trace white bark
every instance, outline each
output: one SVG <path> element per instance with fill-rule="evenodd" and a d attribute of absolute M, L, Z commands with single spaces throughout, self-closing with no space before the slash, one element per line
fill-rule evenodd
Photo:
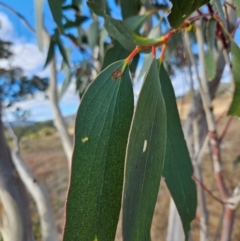
<path fill-rule="evenodd" d="M 26 195 L 26 191 L 23 185 L 13 164 L 9 150 L 9 149 L 5 140 L 3 126 L 1 120 L 1 102 L 0 105 L 0 232 L 2 235 L 4 241 L 34 241 L 31 223 L 31 217 L 29 209 L 29 204 L 28 199 Z"/>
<path fill-rule="evenodd" d="M 19 146 L 18 139 L 14 132 L 9 123 L 5 123 L 8 125 L 8 129 L 13 141 L 14 146 L 11 152 L 12 159 L 15 166 L 22 181 L 36 204 L 40 220 L 42 240 L 45 241 L 59 241 L 59 236 L 56 227 L 55 223 L 55 219 L 52 208 L 50 200 L 48 194 L 44 185 L 40 182 L 37 179 L 28 167 L 22 158 L 19 150 Z"/>
<path fill-rule="evenodd" d="M 171 197 L 169 212 L 169 220 L 168 225 L 167 236 L 166 241 L 183 241 L 185 240 L 185 236 L 184 234 L 182 225 L 181 220 L 174 202 L 172 198 Z"/>
<path fill-rule="evenodd" d="M 54 116 L 54 124 L 60 136 L 60 137 L 64 151 L 68 161 L 69 168 L 70 170 L 71 164 L 71 160 L 72 156 L 73 146 L 72 140 L 68 132 L 68 130 L 60 109 L 58 105 L 58 98 L 57 81 L 57 77 L 56 62 L 55 55 L 54 57 L 50 64 L 49 63 L 50 73 L 50 83 L 48 91 L 50 101 Z M 6 8 L 17 16 L 19 17 L 19 19 L 23 21 L 23 22 L 29 30 L 35 34 L 36 33 L 27 20 L 20 14 L 12 8 L 7 5 L 3 3 L 0 3 L 0 5 Z M 43 40 L 44 45 L 48 48 L 50 40 L 50 36 L 49 34 L 43 26 L 43 30 L 42 34 Z"/>
<path fill-rule="evenodd" d="M 34 200 L 35 203 L 37 208 L 40 220 L 42 240 L 45 241 L 57 241 L 59 240 L 59 236 L 56 228 L 54 215 L 53 212 L 51 204 L 46 190 L 44 185 L 36 179 L 21 157 L 21 155 L 17 152 L 12 150 L 11 154 L 13 161 L 21 179 Z"/>

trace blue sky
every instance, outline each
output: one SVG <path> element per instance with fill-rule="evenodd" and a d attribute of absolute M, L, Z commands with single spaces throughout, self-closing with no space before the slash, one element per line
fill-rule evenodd
<path fill-rule="evenodd" d="M 26 28 L 24 24 L 19 19 L 19 18 L 9 11 L 2 7 L 0 7 L 0 19 L 1 25 L 0 32 L 0 38 L 14 42 L 14 52 L 16 57 L 11 64 L 17 65 L 23 68 L 28 75 L 37 74 L 44 77 L 48 76 L 48 70 L 47 68 L 43 70 L 44 61 L 46 56 L 38 50 L 36 38 L 34 34 Z M 16 106 L 27 109 L 31 111 L 31 120 L 40 121 L 50 119 L 53 117 L 49 101 L 41 94 L 37 94 L 35 98 L 17 104 Z M 27 19 L 33 28 L 35 28 L 35 17 L 34 0 L 1 0 L 0 2 L 4 3 L 13 8 Z M 78 107 L 79 101 L 78 95 L 75 92 L 75 87 L 73 83 L 62 100 L 61 99 L 60 106 L 64 115 L 75 114 Z M 178 74 L 178 79 L 173 79 L 175 90 L 177 95 L 180 95 L 188 89 L 188 79 L 184 70 Z M 46 0 L 45 0 L 43 17 L 49 32 L 53 32 L 55 25 L 49 8 Z M 113 10 L 113 16 L 116 18 L 120 18 L 120 9 L 115 5 L 115 1 L 109 1 L 110 4 Z M 138 93 L 141 86 L 141 82 L 137 82 L 135 89 L 136 93 Z M 10 64 L 0 60 L 0 66 L 5 66 Z M 85 5 L 82 10 L 88 15 L 89 11 Z M 59 83 L 61 83 L 63 79 L 63 75 L 59 74 Z M 61 65 L 61 57 L 59 54 L 58 58 L 59 66 Z M 78 59 L 80 56 L 75 53 L 72 57 Z M 237 39 L 238 43 L 240 38 L 239 36 L 240 32 L 238 30 Z M 85 22 L 87 26 L 90 22 Z"/>

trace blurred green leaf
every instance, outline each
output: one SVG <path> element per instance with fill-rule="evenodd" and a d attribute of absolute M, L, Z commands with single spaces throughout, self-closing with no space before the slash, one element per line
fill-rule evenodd
<path fill-rule="evenodd" d="M 92 2 L 88 1 L 87 4 L 87 5 L 91 10 L 92 11 L 97 15 L 99 16 L 103 16 L 103 18 L 105 14 L 103 10 L 100 5 L 97 4 L 91 1 Z"/>
<path fill-rule="evenodd" d="M 72 5 L 78 9 L 79 11 L 80 5 L 82 2 L 82 0 L 72 0 Z"/>
<path fill-rule="evenodd" d="M 235 160 L 234 162 L 234 166 L 238 165 L 240 162 L 240 154 Z"/>
<path fill-rule="evenodd" d="M 233 40 L 231 43 L 232 65 L 232 69 L 235 85 L 235 90 L 233 95 L 233 99 L 230 107 L 228 111 L 228 115 L 232 115 L 240 117 L 240 70 L 240 50 L 236 43 Z"/>
<path fill-rule="evenodd" d="M 160 84 L 157 64 L 156 59 L 153 59 L 150 67 L 147 73 L 140 93 L 135 111 L 129 136 L 125 168 L 123 206 L 123 240 L 140 241 L 150 241 L 150 230 L 155 206 L 157 198 L 164 161 L 166 145 L 167 126 L 166 125 L 166 114 L 165 105 Z"/>
<path fill-rule="evenodd" d="M 49 45 L 46 61 L 44 67 L 45 68 L 52 60 L 54 56 L 55 52 L 55 47 L 56 43 L 55 34 L 52 36 L 51 36 L 49 44 Z"/>
<path fill-rule="evenodd" d="M 93 21 L 90 26 L 87 33 L 88 41 L 88 43 L 91 49 L 92 49 L 97 45 L 99 34 L 99 22 L 97 21 Z"/>
<path fill-rule="evenodd" d="M 172 27 L 175 28 L 179 28 L 181 25 L 189 16 L 192 13 L 203 5 L 209 3 L 210 0 L 169 0 L 171 1 L 173 5 L 170 13 L 168 17 L 169 22 Z"/>
<path fill-rule="evenodd" d="M 88 2 L 88 5 L 96 14 L 101 15 L 104 17 L 105 21 L 104 25 L 110 36 L 115 39 L 119 41 L 124 48 L 130 51 L 134 49 L 136 45 L 143 46 L 147 46 L 156 44 L 160 41 L 157 39 L 152 39 L 143 37 L 135 33 L 129 26 L 125 21 L 115 19 L 107 15 L 101 10 L 100 10 L 98 6 L 93 3 Z"/>
<path fill-rule="evenodd" d="M 113 241 L 115 236 L 121 205 L 125 154 L 128 136 L 133 113 L 133 92 L 128 67 L 122 72 L 124 61 L 118 61 L 102 71 L 89 87 L 82 100 L 76 118 L 75 141 L 72 163 L 70 186 L 68 194 L 66 209 L 66 221 L 63 241 L 78 240 L 91 241 L 96 240 Z"/>
<path fill-rule="evenodd" d="M 125 21 L 130 28 L 134 31 L 135 31 L 139 28 L 141 27 L 141 26 L 147 18 L 153 11 L 147 11 L 147 12 L 141 15 L 133 16 L 126 19 L 125 20 Z"/>
<path fill-rule="evenodd" d="M 104 61 L 102 66 L 102 70 L 104 69 L 112 63 L 119 60 L 124 59 L 130 54 L 130 51 L 127 50 L 123 48 L 121 44 L 117 41 L 115 40 L 114 39 L 112 43 L 106 52 L 104 57 Z"/>
<path fill-rule="evenodd" d="M 67 90 L 71 82 L 71 80 L 72 76 L 71 71 L 69 67 L 65 62 L 63 59 L 62 63 L 62 67 L 63 73 L 64 71 L 65 78 L 62 85 L 59 95 L 59 100 L 63 97 Z M 67 58 L 70 59 L 71 51 L 70 49 L 66 49 Z"/>
<path fill-rule="evenodd" d="M 137 15 L 140 9 L 141 5 L 141 1 L 139 0 L 130 0 L 132 1 L 126 0 L 121 0 L 120 3 L 121 8 L 122 12 L 123 19 L 125 19 L 132 16 Z"/>
<path fill-rule="evenodd" d="M 240 17 L 240 0 L 234 0 L 234 3 L 236 7 L 238 17 Z"/>
<path fill-rule="evenodd" d="M 42 24 L 43 26 L 43 8 L 44 0 L 34 0 L 35 9 L 36 15 L 36 35 L 37 39 L 38 47 L 41 52 L 43 52 L 43 37 L 42 33 L 44 30 Z"/>
<path fill-rule="evenodd" d="M 85 16 L 81 16 L 77 15 L 75 21 L 72 21 L 67 19 L 66 23 L 63 25 L 64 30 L 65 29 L 68 29 L 74 27 L 78 27 L 80 24 L 88 19 L 89 18 Z"/>
<path fill-rule="evenodd" d="M 167 140 L 165 161 L 164 165 L 163 176 L 173 199 L 175 203 L 181 219 L 186 239 L 187 241 L 191 221 L 194 220 L 196 215 L 197 201 L 196 185 L 192 178 L 193 173 L 193 169 L 191 161 L 182 129 L 181 123 L 177 107 L 176 100 L 173 87 L 170 79 L 162 64 L 161 63 L 160 70 L 160 80 L 163 94 L 165 102 L 167 115 Z"/>
<path fill-rule="evenodd" d="M 211 18 L 207 23 L 206 30 L 206 36 L 208 43 L 209 48 L 212 53 L 213 51 L 215 46 L 216 32 L 215 34 L 217 23 L 215 19 Z"/>
<path fill-rule="evenodd" d="M 206 74 L 209 81 L 213 80 L 216 74 L 216 63 L 214 58 L 212 52 L 211 53 L 209 49 L 207 52 L 206 51 L 204 56 L 205 58 L 206 70 Z"/>
<path fill-rule="evenodd" d="M 152 53 L 146 53 L 145 55 L 144 53 L 144 58 L 143 63 L 138 76 L 138 79 L 141 79 L 142 77 L 149 68 L 151 63 Z M 159 38 L 161 34 L 160 27 L 160 25 L 155 26 L 157 27 L 151 29 L 149 34 L 148 37 L 153 38 Z"/>
<path fill-rule="evenodd" d="M 50 9 L 52 13 L 53 18 L 57 25 L 61 32 L 62 31 L 63 33 L 62 18 L 62 0 L 48 0 L 48 2 Z"/>
<path fill-rule="evenodd" d="M 101 7 L 101 9 L 104 9 L 105 11 L 106 5 L 106 1 L 108 0 L 93 0 L 91 1 L 97 4 L 97 5 Z"/>
<path fill-rule="evenodd" d="M 56 42 L 58 46 L 60 52 L 62 56 L 65 63 L 70 67 L 69 62 L 68 55 L 67 57 L 66 51 L 62 43 L 62 41 L 59 34 L 56 34 Z"/>

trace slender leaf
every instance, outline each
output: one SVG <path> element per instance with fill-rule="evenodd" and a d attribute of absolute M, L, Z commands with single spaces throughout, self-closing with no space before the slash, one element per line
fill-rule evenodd
<path fill-rule="evenodd" d="M 36 35 L 37 39 L 38 47 L 41 52 L 43 52 L 43 39 L 42 32 L 44 31 L 43 28 L 42 23 L 43 25 L 43 18 L 42 20 L 43 14 L 43 8 L 44 0 L 35 0 L 34 2 L 35 6 L 36 16 Z"/>
<path fill-rule="evenodd" d="M 234 0 L 234 1 L 236 8 L 238 17 L 240 17 L 240 0 Z"/>
<path fill-rule="evenodd" d="M 125 59 L 130 53 L 131 52 L 123 48 L 121 44 L 117 41 L 115 40 L 114 39 L 112 43 L 106 52 L 106 53 L 104 57 L 104 61 L 102 67 L 102 69 L 104 69 L 112 63 L 121 59 Z"/>
<path fill-rule="evenodd" d="M 125 61 L 118 61 L 110 66 L 102 72 L 90 86 L 84 95 L 79 108 L 76 119 L 75 139 L 75 143 L 72 162 L 72 169 L 69 192 L 68 192 L 66 221 L 64 237 L 63 241 L 78 240 L 91 241 L 95 240 L 102 241 L 113 241 L 115 236 L 121 204 L 125 153 L 128 134 L 130 127 L 133 111 L 133 92 L 128 67 L 121 73 Z"/>
<path fill-rule="evenodd" d="M 71 71 L 69 67 L 65 62 L 63 59 L 62 65 L 62 69 L 65 75 L 65 78 L 62 85 L 59 95 L 59 99 L 61 99 L 63 97 L 67 90 L 71 82 L 71 80 L 72 76 Z M 71 54 L 71 50 L 70 49 L 66 49 L 66 53 L 69 60 Z"/>
<path fill-rule="evenodd" d="M 114 40 L 113 41 L 110 47 L 108 48 L 104 57 L 104 61 L 102 67 L 102 69 L 106 68 L 109 65 L 114 62 L 127 57 L 131 52 L 123 48 L 123 47 L 118 41 Z M 141 26 L 141 25 L 146 19 L 148 15 L 149 17 L 149 13 L 148 12 L 144 14 L 143 15 L 131 17 L 125 20 L 125 21 L 133 31 L 134 31 Z M 133 65 L 132 63 L 130 67 L 131 71 L 134 72 L 134 65 L 133 67 L 134 62 L 136 66 L 139 55 L 137 55 L 133 60 Z"/>
<path fill-rule="evenodd" d="M 44 68 L 50 63 L 54 56 L 55 52 L 55 47 L 56 43 L 55 36 L 56 35 L 51 36 L 48 50 L 46 61 L 44 67 Z"/>
<path fill-rule="evenodd" d="M 88 19 L 89 18 L 85 16 L 81 16 L 77 15 L 75 21 L 72 21 L 67 19 L 66 23 L 63 25 L 64 30 L 65 29 L 68 29 L 74 27 L 78 27 L 80 24 Z"/>
<path fill-rule="evenodd" d="M 48 2 L 50 9 L 52 13 L 53 18 L 57 25 L 60 30 L 63 31 L 62 20 L 62 0 L 48 0 Z"/>
<path fill-rule="evenodd" d="M 105 14 L 103 10 L 100 5 L 97 4 L 93 2 L 89 2 L 88 0 L 87 4 L 90 9 L 97 15 L 99 16 L 103 16 L 103 18 Z"/>
<path fill-rule="evenodd" d="M 240 66 L 240 50 L 239 48 L 233 40 L 231 43 L 232 65 L 233 65 L 232 69 L 235 85 L 235 89 L 232 102 L 230 107 L 228 111 L 228 114 L 231 115 L 239 116 L 240 118 L 240 70 L 239 72 Z"/>
<path fill-rule="evenodd" d="M 108 0 L 91 0 L 103 9 L 105 10 L 106 8 L 106 1 Z"/>
<path fill-rule="evenodd" d="M 88 30 L 87 37 L 88 35 L 88 43 L 91 49 L 93 49 L 96 45 L 98 40 L 99 34 L 99 25 L 98 21 L 93 21 L 90 26 Z"/>
<path fill-rule="evenodd" d="M 104 27 L 108 32 L 111 37 L 119 41 L 124 48 L 130 51 L 134 49 L 136 45 L 143 46 L 147 46 L 154 45 L 158 43 L 159 43 L 159 39 L 152 39 L 140 36 L 133 31 L 125 21 L 119 20 L 113 18 L 108 15 L 104 14 L 94 3 L 89 3 L 88 1 L 88 5 L 96 14 L 101 15 L 104 17 L 105 21 Z"/>
<path fill-rule="evenodd" d="M 108 33 L 104 27 L 100 32 L 99 47 L 99 49 L 101 61 L 102 63 L 104 58 L 105 52 L 105 40 L 107 39 L 108 35 Z M 115 62 L 114 60 L 113 62 Z"/>
<path fill-rule="evenodd" d="M 70 67 L 69 62 L 69 60 L 65 49 L 64 48 L 63 43 L 62 45 L 62 41 L 59 35 L 60 34 L 56 34 L 56 42 L 58 46 L 60 52 L 62 56 L 65 63 Z"/>
<path fill-rule="evenodd" d="M 203 5 L 209 3 L 210 0 L 169 0 L 171 1 L 173 5 L 171 11 L 171 12 L 168 17 L 170 24 L 173 28 L 179 28 L 184 21 L 189 17 L 189 15 L 199 8 Z"/>
<path fill-rule="evenodd" d="M 126 0 L 121 0 L 120 3 L 121 8 L 122 12 L 123 19 L 125 19 L 132 16 L 137 15 L 140 9 L 141 5 L 141 1 L 139 0 L 130 0 L 132 1 Z"/>
<path fill-rule="evenodd" d="M 149 15 L 153 13 L 153 11 L 147 11 L 147 12 L 141 15 L 133 16 L 126 19 L 125 20 L 125 21 L 130 28 L 134 31 L 138 30 L 144 22 L 148 17 Z"/>
<path fill-rule="evenodd" d="M 217 23 L 215 19 L 211 18 L 208 22 L 207 24 L 206 35 L 210 51 L 213 52 L 215 45 L 216 34 L 215 34 Z"/>
<path fill-rule="evenodd" d="M 205 58 L 206 70 L 206 74 L 209 81 L 213 80 L 216 74 L 216 63 L 214 58 L 212 52 L 211 53 L 209 49 L 205 54 L 204 56 Z"/>
<path fill-rule="evenodd" d="M 138 79 L 141 79 L 142 77 L 149 68 L 151 63 L 152 53 L 148 53 L 144 55 L 144 58 L 142 66 L 138 75 Z M 160 25 L 158 25 L 154 28 L 152 28 L 148 36 L 148 37 L 153 38 L 159 38 L 161 34 L 160 27 Z"/>
<path fill-rule="evenodd" d="M 125 171 L 123 206 L 123 240 L 128 241 L 150 241 L 150 231 L 154 210 L 159 188 L 160 180 L 164 162 L 166 143 L 166 112 L 160 84 L 157 64 L 154 58 L 146 75 L 135 111 L 128 142 Z"/>
<path fill-rule="evenodd" d="M 78 9 L 79 10 L 80 5 L 82 2 L 82 0 L 72 0 L 72 5 Z"/>
<path fill-rule="evenodd" d="M 167 117 L 167 140 L 165 162 L 164 167 L 163 176 L 170 192 L 175 203 L 181 219 L 186 238 L 187 239 L 191 221 L 195 218 L 196 214 L 197 202 L 196 186 L 192 178 L 193 172 L 191 161 L 182 129 L 180 119 L 177 108 L 173 87 L 166 71 L 165 70 L 163 64 L 160 67 L 160 80 L 161 84 L 166 107 Z"/>

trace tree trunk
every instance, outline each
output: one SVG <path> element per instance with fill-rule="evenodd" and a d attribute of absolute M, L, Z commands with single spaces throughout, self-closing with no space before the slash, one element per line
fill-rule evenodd
<path fill-rule="evenodd" d="M 11 153 L 12 159 L 22 181 L 36 204 L 38 212 L 40 218 L 42 241 L 59 241 L 59 235 L 57 231 L 55 223 L 55 219 L 52 208 L 50 200 L 46 189 L 44 185 L 40 182 L 37 179 L 28 167 L 22 158 L 20 152 L 18 139 L 9 123 L 7 123 L 9 132 L 13 140 L 13 147 Z"/>
<path fill-rule="evenodd" d="M 34 241 L 32 229 L 31 218 L 29 207 L 29 203 L 26 191 L 20 179 L 12 161 L 11 155 L 4 136 L 4 130 L 2 121 L 1 108 L 1 101 L 0 104 L 0 231 L 2 235 L 4 241 Z"/>
<path fill-rule="evenodd" d="M 52 60 L 49 65 L 50 71 L 50 81 L 49 85 L 48 94 L 53 112 L 54 118 L 54 124 L 60 136 L 61 142 L 66 156 L 68 161 L 69 169 L 70 171 L 71 166 L 71 162 L 73 149 L 73 145 L 72 140 L 68 132 L 67 126 L 60 110 L 58 100 L 57 79 L 56 61 L 55 54 Z M 43 41 L 45 46 L 48 47 L 50 41 L 50 37 L 47 31 L 44 28 L 43 35 Z"/>

